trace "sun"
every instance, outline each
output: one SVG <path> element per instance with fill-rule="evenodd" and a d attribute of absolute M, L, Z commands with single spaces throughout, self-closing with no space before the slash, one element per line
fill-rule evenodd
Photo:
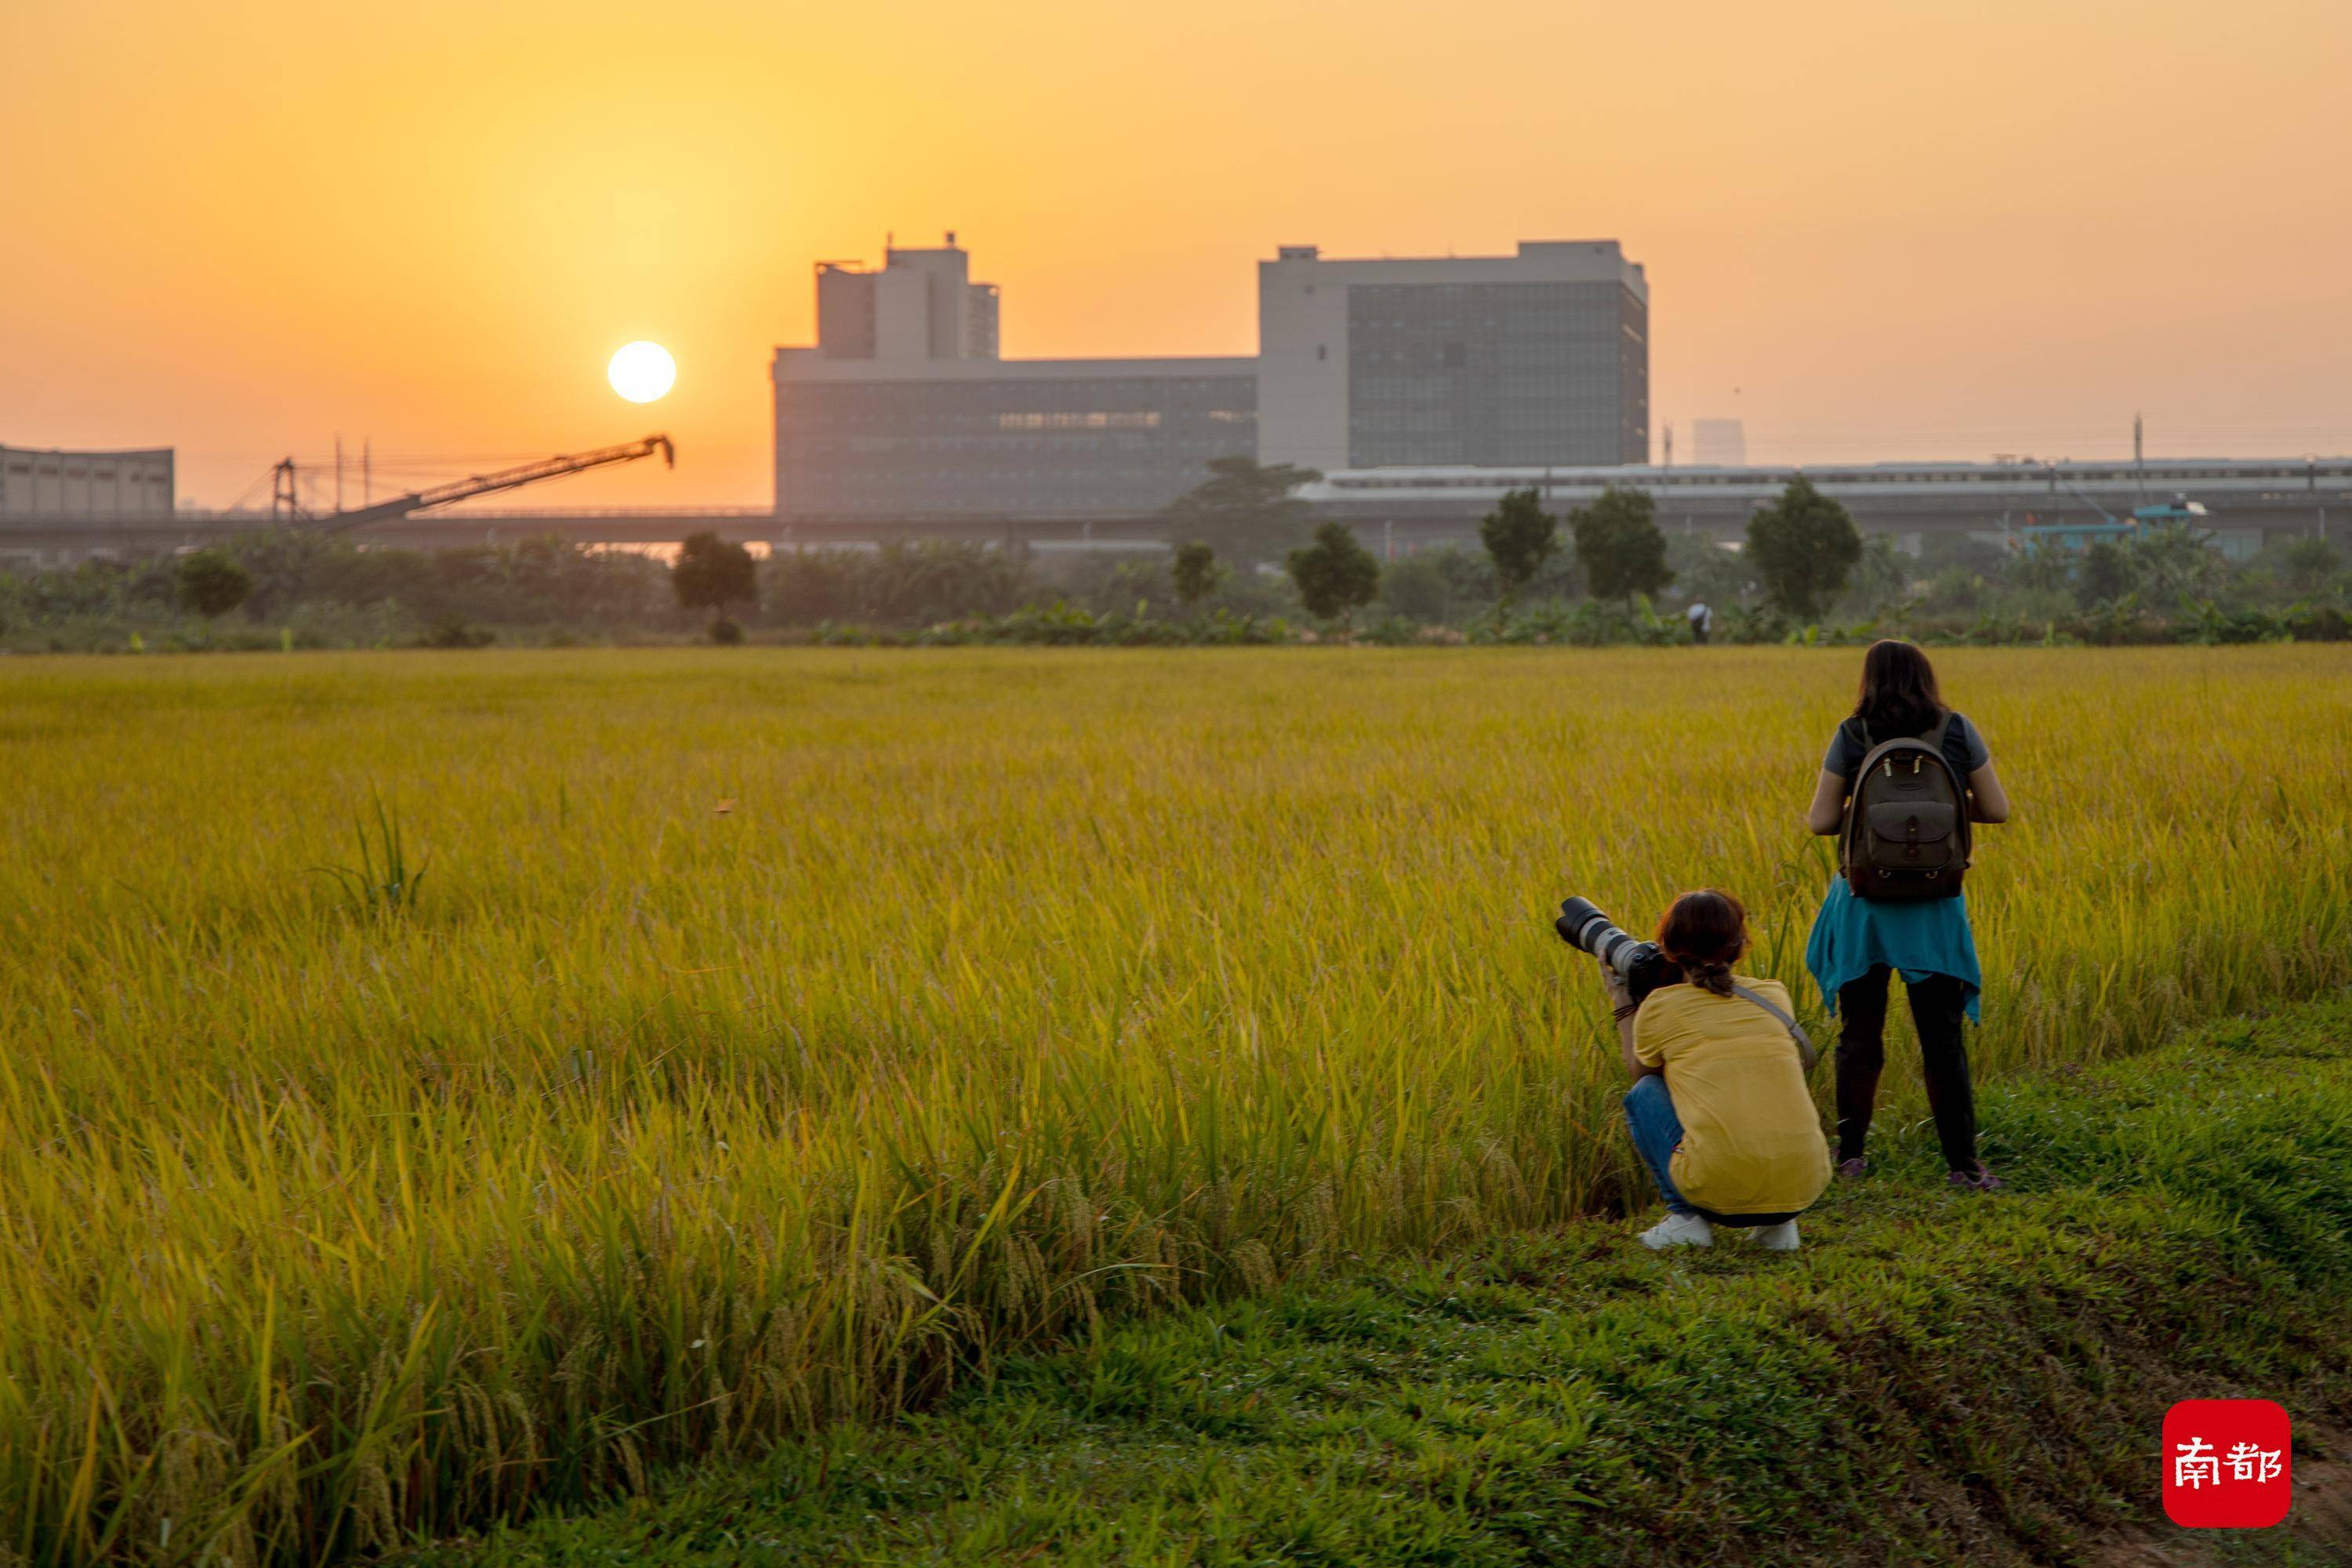
<path fill-rule="evenodd" d="M 676 364 L 670 353 L 658 343 L 641 340 L 625 344 L 613 355 L 608 367 L 608 378 L 614 390 L 625 399 L 640 404 L 654 402 L 670 392 L 676 378 Z"/>

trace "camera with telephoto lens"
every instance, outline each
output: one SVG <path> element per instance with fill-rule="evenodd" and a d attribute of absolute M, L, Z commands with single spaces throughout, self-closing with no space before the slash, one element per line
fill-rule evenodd
<path fill-rule="evenodd" d="M 1581 897 L 1564 900 L 1554 927 L 1560 938 L 1579 950 L 1591 954 L 1618 972 L 1636 1005 L 1659 987 L 1684 982 L 1682 967 L 1665 956 L 1654 942 L 1640 941 L 1613 924 L 1605 913 Z"/>

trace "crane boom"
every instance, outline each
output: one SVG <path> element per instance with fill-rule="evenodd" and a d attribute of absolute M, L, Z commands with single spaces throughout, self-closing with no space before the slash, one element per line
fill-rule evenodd
<path fill-rule="evenodd" d="M 528 464 L 427 488 L 362 508 L 334 512 L 318 520 L 315 526 L 322 531 L 339 531 L 406 516 L 410 513 L 611 465 L 631 462 L 659 453 L 667 466 L 675 467 L 674 445 L 667 435 L 655 435 L 641 440 L 576 454 L 561 454 Z"/>

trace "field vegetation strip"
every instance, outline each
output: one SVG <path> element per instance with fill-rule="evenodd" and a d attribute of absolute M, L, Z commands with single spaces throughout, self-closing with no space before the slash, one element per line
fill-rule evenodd
<path fill-rule="evenodd" d="M 2352 1551 L 2341 1502 L 2314 1493 L 2352 1480 L 2352 1341 L 2341 1308 L 2352 1282 L 2352 1002 L 2340 999 L 2221 1026 L 2143 1061 L 1994 1089 L 1988 1107 L 2020 1149 L 2019 1184 L 1997 1199 L 1949 1193 L 1925 1128 L 1891 1142 L 1870 1184 L 1839 1188 L 1807 1221 L 1809 1251 L 1771 1256 L 1723 1237 L 1710 1253 L 1645 1254 L 1622 1224 L 1590 1221 L 1113 1330 L 1088 1346 L 1008 1363 L 992 1388 L 888 1426 L 849 1425 L 747 1464 L 669 1477 L 648 1497 L 421 1552 L 408 1568 L 600 1568 L 605 1564 L 1201 1564 L 1456 1565 L 1739 1563 L 1749 1568 L 2116 1563 L 2125 1542 L 2208 1556 L 2157 1510 L 2160 1420 L 2176 1397 L 2274 1397 L 2297 1423 L 2296 1475 L 2310 1479 L 2284 1528 L 2231 1542 L 2229 1563 L 2325 1564 Z"/>
<path fill-rule="evenodd" d="M 1752 650 L 1292 650 L 1272 653 L 698 651 L 7 661 L 0 731 L 11 853 L 0 858 L 0 1512 L 26 1557 L 308 1561 L 637 1486 L 653 1467 L 930 1405 L 1021 1353 L 1129 1315 L 1455 1249 L 1607 1207 L 1634 1189 L 1597 990 L 1548 931 L 1556 899 L 1579 891 L 1639 925 L 1681 887 L 1715 883 L 1747 898 L 1763 932 L 1758 961 L 1821 1016 L 1795 965 L 1828 862 L 1795 821 L 1854 673 L 1851 653 Z M 1942 657 L 1947 687 L 1989 737 L 2021 808 L 1970 882 L 1990 1002 L 1972 1049 L 1984 1079 L 2118 1057 L 2203 1019 L 2352 980 L 2352 670 L 2335 647 L 1975 652 Z M 431 873 L 365 910 L 315 867 L 348 858 L 357 822 Z M 1896 1039 L 1890 1125 L 1918 1104 L 1906 1039 Z M 2023 1153 L 1988 1120 L 1996 1166 Z"/>

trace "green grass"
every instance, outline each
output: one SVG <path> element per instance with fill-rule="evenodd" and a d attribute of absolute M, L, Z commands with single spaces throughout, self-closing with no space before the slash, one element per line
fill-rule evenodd
<path fill-rule="evenodd" d="M 2273 1396 L 2297 1418 L 2307 1465 L 2314 1423 L 2352 1417 L 2352 1005 L 2340 1001 L 2218 1031 L 2143 1063 L 1991 1092 L 1985 1109 L 2015 1146 L 2014 1191 L 1992 1199 L 1947 1192 L 1930 1137 L 1914 1128 L 1865 1185 L 1839 1189 L 1805 1222 L 1809 1250 L 1785 1258 L 1722 1240 L 1710 1254 L 1646 1255 L 1625 1225 L 1591 1222 L 1496 1241 L 1444 1263 L 1398 1267 L 1110 1331 L 1085 1348 L 1008 1365 L 994 1389 L 887 1428 L 853 1427 L 783 1449 L 765 1463 L 670 1479 L 649 1499 L 423 1552 L 415 1568 L 583 1568 L 603 1563 L 1109 1564 L 1921 1564 L 2082 1562 L 2105 1531 L 2161 1524 L 2155 1496 L 2161 1414 L 2176 1397 Z M 2335 1549 L 2277 1533 L 2236 1543 L 2260 1561 L 2328 1563 Z"/>
<path fill-rule="evenodd" d="M 1828 851 L 1796 825 L 1859 656 L 1795 649 L 1296 650 L 1213 652 L 729 650 L 7 661 L 0 670 L 0 773 L 9 791 L 0 922 L 0 1544 L 44 1564 L 112 1555 L 171 1563 L 215 1548 L 294 1563 L 604 1494 L 660 1467 L 929 1405 L 1032 1347 L 1093 1335 L 1103 1321 L 1352 1270 L 1366 1258 L 1441 1257 L 1606 1205 L 1633 1184 L 1599 991 L 1549 931 L 1556 899 L 1578 891 L 1642 925 L 1684 886 L 1729 887 L 1756 914 L 1759 970 L 1795 982 Z M 2352 649 L 2269 647 L 1939 654 L 1946 688 L 1990 737 L 2021 815 L 1984 840 L 1970 893 L 1990 993 L 1973 1058 L 1984 1078 L 2116 1056 L 2204 1018 L 2352 980 Z M 1918 1089 L 1898 1039 L 1889 1120 L 1916 1113 Z M 1990 1122 L 1996 1165 L 2021 1152 Z"/>

